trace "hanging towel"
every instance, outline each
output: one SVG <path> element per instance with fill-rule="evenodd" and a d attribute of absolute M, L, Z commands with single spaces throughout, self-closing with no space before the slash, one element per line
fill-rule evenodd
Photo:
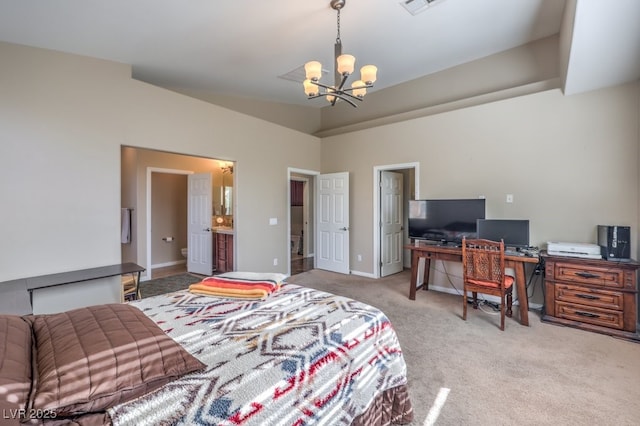
<path fill-rule="evenodd" d="M 127 208 L 121 208 L 121 244 L 127 244 L 131 243 L 131 209 Z"/>

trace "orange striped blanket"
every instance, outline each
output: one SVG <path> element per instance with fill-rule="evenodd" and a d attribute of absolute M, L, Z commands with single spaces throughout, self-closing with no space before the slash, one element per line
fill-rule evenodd
<path fill-rule="evenodd" d="M 214 276 L 206 278 L 200 282 L 188 286 L 191 293 L 235 298 L 258 299 L 263 299 L 280 288 L 281 282 L 274 280 L 266 280 L 248 279 L 233 277 Z"/>

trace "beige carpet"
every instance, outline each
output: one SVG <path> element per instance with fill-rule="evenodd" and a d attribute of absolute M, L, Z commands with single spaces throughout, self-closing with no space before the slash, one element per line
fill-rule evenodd
<path fill-rule="evenodd" d="M 603 335 L 541 322 L 538 312 L 529 312 L 530 327 L 520 326 L 517 309 L 511 319 L 507 318 L 504 333 L 499 330 L 499 315 L 469 309 L 466 322 L 461 319 L 462 310 L 461 297 L 434 291 L 419 291 L 415 301 L 408 300 L 409 271 L 377 280 L 316 270 L 289 277 L 290 282 L 353 298 L 377 307 L 387 314 L 398 334 L 407 364 L 410 392 L 416 415 L 415 425 L 423 425 L 441 388 L 451 389 L 435 425 L 640 425 L 640 345 Z"/>

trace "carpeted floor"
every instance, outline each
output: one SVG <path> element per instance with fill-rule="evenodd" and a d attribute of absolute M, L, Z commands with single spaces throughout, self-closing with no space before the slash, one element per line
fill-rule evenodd
<path fill-rule="evenodd" d="M 416 414 L 414 425 L 430 424 L 424 421 L 442 388 L 450 390 L 435 425 L 636 425 L 640 418 L 640 344 L 621 340 L 603 335 L 541 322 L 538 312 L 529 312 L 530 327 L 520 326 L 517 310 L 512 319 L 507 318 L 504 331 L 499 330 L 499 315 L 470 309 L 466 321 L 462 321 L 462 301 L 460 296 L 433 291 L 419 291 L 415 301 L 408 300 L 409 271 L 381 279 L 372 279 L 317 270 L 313 270 L 291 277 L 286 281 L 353 298 L 377 307 L 387 314 L 398 334 L 407 364 L 410 394 Z"/>
<path fill-rule="evenodd" d="M 184 289 L 187 289 L 190 284 L 201 281 L 204 277 L 198 275 L 187 273 L 183 273 L 177 275 L 144 281 L 140 283 L 140 289 L 142 298 L 146 298 L 155 295 L 168 293 Z"/>
<path fill-rule="evenodd" d="M 399 337 L 407 364 L 410 394 L 416 415 L 413 425 L 564 425 L 636 425 L 640 416 L 640 344 L 617 339 L 607 336 L 541 322 L 538 312 L 529 312 L 530 327 L 520 326 L 517 309 L 512 319 L 507 318 L 504 332 L 499 331 L 499 316 L 489 311 L 469 310 L 466 322 L 461 319 L 462 309 L 460 296 L 433 291 L 419 291 L 415 301 L 408 300 L 409 271 L 376 280 L 352 275 L 344 275 L 318 270 L 313 270 L 290 276 L 287 281 L 359 300 L 381 309 L 390 319 Z M 140 283 L 143 297 L 182 289 L 203 278 L 196 275 L 182 274 Z M 435 424 L 426 422 L 427 416 L 442 389 L 450 389 Z"/>

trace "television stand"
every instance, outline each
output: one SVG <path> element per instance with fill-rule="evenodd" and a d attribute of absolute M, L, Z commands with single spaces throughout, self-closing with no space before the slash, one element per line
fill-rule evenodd
<path fill-rule="evenodd" d="M 438 242 L 436 245 L 440 247 L 461 248 L 461 243 L 452 242 L 442 241 L 443 242 Z"/>

